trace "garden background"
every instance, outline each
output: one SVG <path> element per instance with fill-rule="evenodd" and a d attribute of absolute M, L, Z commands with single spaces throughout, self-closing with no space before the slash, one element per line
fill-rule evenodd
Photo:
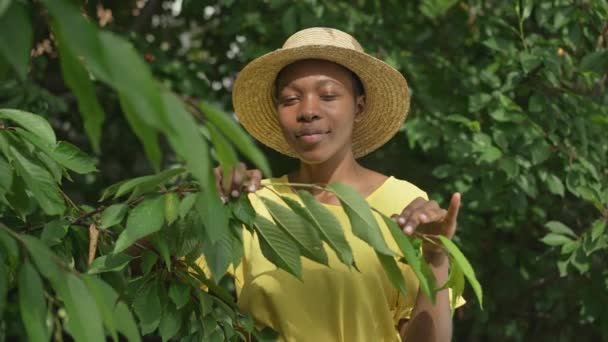
<path fill-rule="evenodd" d="M 229 165 L 237 159 L 279 175 L 295 166 L 295 162 L 259 145 L 264 157 L 234 124 L 230 99 L 232 82 L 240 69 L 251 59 L 279 47 L 292 32 L 311 26 L 331 26 L 351 33 L 372 54 L 403 72 L 412 91 L 412 106 L 408 119 L 396 137 L 378 151 L 363 159 L 364 165 L 417 184 L 443 205 L 452 192 L 462 192 L 463 206 L 455 241 L 470 261 L 485 292 L 482 310 L 469 286 L 464 290 L 468 303 L 454 313 L 455 341 L 608 341 L 608 119 L 608 2 L 601 0 L 492 0 L 332 1 L 138 0 L 134 1 L 0 0 L 0 152 L 0 242 L 0 340 L 26 336 L 32 340 L 62 340 L 67 333 L 80 340 L 99 340 L 97 332 L 137 340 L 142 333 L 149 337 L 220 340 L 244 336 L 253 330 L 251 319 L 218 299 L 230 292 L 229 280 L 207 282 L 215 296 L 195 292 L 200 280 L 179 272 L 180 258 L 197 249 L 188 230 L 199 220 L 207 227 L 220 227 L 236 221 L 209 215 L 219 208 L 212 191 L 202 190 L 204 200 L 196 201 L 189 190 L 212 183 L 209 168 L 219 161 Z M 125 266 L 134 260 L 121 252 L 140 235 L 117 247 L 117 235 L 139 215 L 155 222 L 151 247 L 137 261 L 138 274 Z M 234 202 L 227 216 L 248 220 L 243 202 Z M 39 120 L 5 108 L 31 112 L 49 121 L 55 136 Z M 217 260 L 216 269 L 221 269 L 235 257 L 232 253 Z M 103 307 L 96 295 L 122 305 Z M 99 316 L 92 316 L 85 305 L 98 306 Z M 138 181 L 109 188 L 113 184 L 133 177 Z M 180 239 L 166 227 L 181 227 Z M 198 247 L 217 252 L 219 245 Z M 78 274 L 101 274 L 101 279 Z M 93 239 L 95 255 L 89 256 Z M 188 214 L 198 210 L 201 217 Z"/>

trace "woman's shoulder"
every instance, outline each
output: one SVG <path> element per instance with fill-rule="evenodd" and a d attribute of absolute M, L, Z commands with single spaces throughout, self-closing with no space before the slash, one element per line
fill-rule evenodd
<path fill-rule="evenodd" d="M 424 191 L 414 184 L 406 180 L 400 179 L 390 175 L 381 186 L 367 198 L 369 205 L 386 214 L 400 213 L 404 208 L 416 198 L 420 197 L 427 199 L 428 197 L 425 191 Z"/>

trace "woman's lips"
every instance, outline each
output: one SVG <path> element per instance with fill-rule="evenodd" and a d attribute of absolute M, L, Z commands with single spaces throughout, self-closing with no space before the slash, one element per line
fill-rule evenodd
<path fill-rule="evenodd" d="M 317 132 L 305 132 L 297 134 L 296 135 L 296 139 L 306 144 L 315 144 L 322 140 L 329 132 L 315 131 Z"/>

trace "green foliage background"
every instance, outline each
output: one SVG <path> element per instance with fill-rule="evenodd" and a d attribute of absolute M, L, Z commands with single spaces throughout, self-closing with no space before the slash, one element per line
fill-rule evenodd
<path fill-rule="evenodd" d="M 34 1 L 2 0 L 0 8 L 0 108 L 17 108 L 44 116 L 60 138 L 96 155 L 96 165 L 64 143 L 57 164 L 77 172 L 60 186 L 75 203 L 87 203 L 96 207 L 79 207 L 72 218 L 82 221 L 101 213 L 95 205 L 103 189 L 115 182 L 168 169 L 179 160 L 188 160 L 190 168 L 198 150 L 184 148 L 197 133 L 188 128 L 191 118 L 168 89 L 186 100 L 217 102 L 230 113 L 230 86 L 238 70 L 255 57 L 279 47 L 289 34 L 308 26 L 331 26 L 350 32 L 371 53 L 396 67 L 406 76 L 413 93 L 411 114 L 400 133 L 387 145 L 362 161 L 374 169 L 414 182 L 443 203 L 452 191 L 462 191 L 464 204 L 456 241 L 474 266 L 486 293 L 483 312 L 469 288 L 465 292 L 469 304 L 455 312 L 455 341 L 608 340 L 608 269 L 604 266 L 608 255 L 608 91 L 608 3 L 602 0 L 504 1 L 465 0 L 359 1 L 98 1 L 76 2 L 95 26 L 105 25 L 100 47 L 91 46 L 79 16 L 71 16 L 65 1 Z M 88 230 L 50 219 L 24 195 L 2 188 L 8 164 L 0 158 L 0 189 L 13 209 L 2 205 L 1 224 L 37 234 L 75 269 L 87 269 L 86 260 L 74 260 L 72 255 L 86 255 Z M 11 280 L 0 295 L 1 335 L 24 331 L 11 317 L 19 316 L 15 302 L 20 293 L 9 285 L 21 280 L 35 289 L 50 282 L 70 312 L 70 297 L 86 286 L 112 292 L 94 280 L 40 280 L 30 263 L 40 267 L 36 258 L 18 254 L 13 261 L 3 252 L 2 277 Z M 177 193 L 182 206 L 194 180 L 206 185 L 205 164 L 192 177 L 166 183 L 164 200 L 171 204 L 170 193 Z M 162 336 L 171 336 L 175 323 L 139 314 L 161 303 L 132 303 L 144 331 L 163 325 Z M 294 162 L 264 149 L 275 175 L 294 167 Z M 143 288 L 152 294 L 186 284 L 191 278 L 186 275 L 177 283 L 168 278 Z M 228 116 L 213 119 L 210 108 L 200 108 L 196 111 L 229 138 L 221 120 Z M 203 297 L 196 312 L 219 311 L 216 297 Z M 265 163 L 251 151 L 238 148 L 240 156 L 263 168 Z M 155 180 L 146 188 L 124 190 L 124 194 L 149 191 L 174 176 Z M 183 300 L 175 289 L 171 301 L 164 299 L 175 311 Z M 29 217 L 25 225 L 7 213 L 15 211 Z M 17 275 L 8 271 L 18 260 L 26 262 Z M 121 286 L 109 271 L 104 279 L 118 290 Z M 204 132 L 218 149 L 218 137 L 212 129 Z M 143 94 L 157 94 L 161 88 L 164 95 L 149 103 Z M 245 328 L 252 323 L 242 316 L 231 318 Z M 99 250 L 115 248 L 110 237 L 105 247 L 102 237 Z M 155 255 L 141 261 L 144 268 L 154 264 Z M 123 202 L 136 208 L 136 194 Z M 129 64 L 135 56 L 149 64 Z M 238 206 L 225 215 L 238 218 Z M 51 199 L 45 214 L 61 199 Z M 129 334 L 133 327 L 121 327 L 119 333 Z M 82 82 L 88 72 L 96 81 Z M 124 260 L 114 260 L 114 267 L 124 266 Z M 226 318 L 217 314 L 207 324 Z M 167 266 L 172 259 L 159 253 Z M 83 58 L 88 69 L 77 67 Z M 61 179 L 61 167 L 52 176 Z M 32 314 L 44 317 L 46 309 Z M 136 49 L 123 44 L 127 38 Z"/>

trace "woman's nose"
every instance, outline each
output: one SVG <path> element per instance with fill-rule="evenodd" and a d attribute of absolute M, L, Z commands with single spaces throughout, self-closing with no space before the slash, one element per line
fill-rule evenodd
<path fill-rule="evenodd" d="M 301 102 L 300 110 L 298 114 L 298 118 L 297 118 L 299 122 L 311 122 L 320 118 L 319 110 L 320 112 L 319 103 L 316 99 L 310 98 L 304 98 Z"/>

